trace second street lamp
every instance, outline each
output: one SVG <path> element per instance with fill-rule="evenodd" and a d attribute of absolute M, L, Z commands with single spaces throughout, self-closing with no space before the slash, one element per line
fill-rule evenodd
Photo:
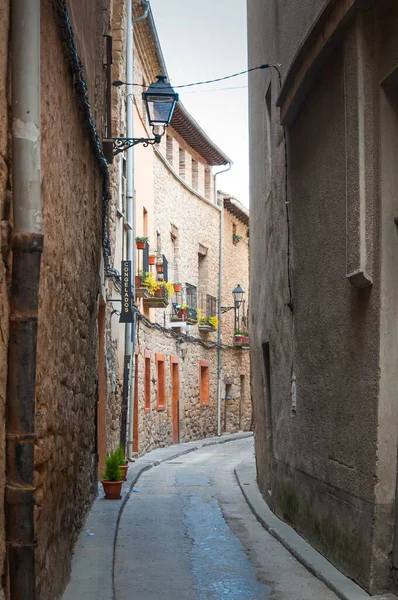
<path fill-rule="evenodd" d="M 146 91 L 142 95 L 148 117 L 149 124 L 152 128 L 153 138 L 126 138 L 120 137 L 112 138 L 113 148 L 113 154 L 116 155 L 135 145 L 140 144 L 147 146 L 161 143 L 161 139 L 165 132 L 165 128 L 169 125 L 177 102 L 179 98 L 177 94 L 166 80 L 166 76 L 159 75 L 156 82 L 152 83 Z M 117 87 L 124 84 L 120 81 L 114 81 L 113 85 Z M 159 128 L 164 130 L 159 133 Z M 105 143 L 111 140 L 104 140 Z"/>
<path fill-rule="evenodd" d="M 245 290 L 238 284 L 236 288 L 233 291 L 234 301 L 235 331 L 239 330 L 240 328 L 240 307 L 243 301 Z"/>

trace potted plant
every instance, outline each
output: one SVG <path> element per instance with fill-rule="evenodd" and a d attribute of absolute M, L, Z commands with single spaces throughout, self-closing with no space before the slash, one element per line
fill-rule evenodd
<path fill-rule="evenodd" d="M 149 259 L 149 265 L 155 265 L 156 261 L 156 256 L 154 255 L 149 255 L 148 261 Z"/>
<path fill-rule="evenodd" d="M 129 466 L 126 460 L 124 451 L 123 446 L 119 446 L 117 450 L 116 449 L 116 453 L 119 459 L 119 467 L 122 473 L 123 477 L 123 481 L 126 481 L 127 477 L 127 473 Z"/>
<path fill-rule="evenodd" d="M 199 318 L 199 330 L 202 331 L 215 331 L 218 327 L 218 318 L 217 316 L 213 316 L 207 317 L 200 315 Z"/>
<path fill-rule="evenodd" d="M 137 249 L 145 249 L 145 246 L 149 239 L 148 237 L 139 236 L 135 238 L 136 244 Z"/>
<path fill-rule="evenodd" d="M 188 308 L 189 308 L 187 304 L 181 304 L 179 310 L 178 308 L 178 313 L 177 313 L 179 318 L 184 321 L 186 320 L 186 316 Z"/>
<path fill-rule="evenodd" d="M 249 332 L 247 330 L 243 330 L 242 339 L 242 343 L 246 344 L 247 343 L 249 342 Z"/>
<path fill-rule="evenodd" d="M 154 295 L 160 297 L 164 297 L 169 298 L 172 296 L 174 289 L 173 284 L 169 282 L 162 281 L 158 281 L 157 284 Z"/>
<path fill-rule="evenodd" d="M 240 236 L 234 233 L 232 237 L 233 244 L 236 245 L 241 241 L 242 237 L 243 236 Z"/>
<path fill-rule="evenodd" d="M 235 329 L 234 334 L 234 343 L 240 344 L 242 342 L 243 332 L 243 331 L 239 329 Z"/>
<path fill-rule="evenodd" d="M 101 482 L 104 489 L 106 499 L 121 499 L 121 490 L 123 482 L 123 475 L 120 466 L 120 458 L 116 450 L 106 457 L 106 465 L 104 473 L 102 475 Z"/>
<path fill-rule="evenodd" d="M 163 263 L 159 263 L 156 265 L 157 273 L 162 274 L 163 272 Z"/>
<path fill-rule="evenodd" d="M 181 283 L 174 283 L 174 292 L 177 293 L 181 291 Z"/>

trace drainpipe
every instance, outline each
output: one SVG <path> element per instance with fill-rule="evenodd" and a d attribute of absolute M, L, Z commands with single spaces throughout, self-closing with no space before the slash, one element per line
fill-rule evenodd
<path fill-rule="evenodd" d="M 218 293 L 218 337 L 217 344 L 218 342 L 217 355 L 217 435 L 221 437 L 221 392 L 222 386 L 221 382 L 222 368 L 222 351 L 221 347 L 222 341 L 221 323 L 222 311 L 222 285 L 223 263 L 223 216 L 224 208 L 222 204 L 220 208 L 219 253 L 219 270 Z M 227 168 L 214 174 L 214 193 L 215 203 L 218 203 L 217 190 L 217 177 L 222 173 L 228 172 L 232 167 L 232 162 L 230 162 Z"/>
<path fill-rule="evenodd" d="M 11 246 L 13 251 L 11 294 L 6 425 L 7 439 L 6 531 L 9 583 L 9 596 L 13 599 L 35 600 L 35 554 L 34 514 L 35 492 L 34 479 L 35 403 L 36 363 L 40 267 L 43 242 L 41 223 L 40 123 L 40 0 L 13 0 L 11 8 L 12 151 L 13 211 L 13 233 Z"/>
<path fill-rule="evenodd" d="M 125 369 L 129 369 L 128 413 L 127 444 L 127 455 L 129 460 L 132 460 L 133 454 L 132 447 L 133 443 L 134 421 L 135 354 L 136 322 L 136 316 L 134 312 L 133 324 L 126 324 L 125 335 Z M 131 260 L 132 272 L 132 287 L 135 298 L 135 251 L 134 247 L 135 229 L 134 184 L 134 150 L 132 146 L 127 151 L 126 178 L 127 212 L 127 220 L 130 224 L 130 228 L 127 233 L 127 260 Z M 143 0 L 144 14 L 136 19 L 132 19 L 132 0 L 127 0 L 127 42 L 126 73 L 127 81 L 134 81 L 134 24 L 145 19 L 149 12 L 149 1 Z M 127 137 L 134 138 L 134 101 L 133 92 L 127 96 Z"/>

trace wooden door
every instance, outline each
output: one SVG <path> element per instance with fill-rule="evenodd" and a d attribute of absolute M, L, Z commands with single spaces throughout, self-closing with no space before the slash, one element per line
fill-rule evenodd
<path fill-rule="evenodd" d="M 179 370 L 180 366 L 178 357 L 171 357 L 171 372 L 172 394 L 172 416 L 173 432 L 172 443 L 179 443 L 179 409 L 180 387 L 180 375 Z"/>
<path fill-rule="evenodd" d="M 138 421 L 139 417 L 139 384 L 138 380 L 139 374 L 139 367 L 138 360 L 139 356 L 136 350 L 135 357 L 135 369 L 134 388 L 133 421 L 133 452 L 138 453 L 139 451 L 139 425 Z"/>

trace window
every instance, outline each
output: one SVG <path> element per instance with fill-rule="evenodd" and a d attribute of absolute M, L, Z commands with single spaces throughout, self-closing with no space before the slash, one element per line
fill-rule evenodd
<path fill-rule="evenodd" d="M 120 179 L 119 192 L 118 205 L 117 210 L 119 218 L 125 214 L 126 206 L 126 178 L 127 164 L 126 160 L 123 155 L 121 159 Z"/>
<path fill-rule="evenodd" d="M 199 174 L 198 165 L 198 161 L 192 158 L 192 185 L 193 189 L 197 190 L 198 188 L 198 172 Z"/>
<path fill-rule="evenodd" d="M 145 350 L 144 357 L 145 362 L 144 381 L 145 405 L 145 412 L 149 412 L 151 408 L 151 353 L 147 350 Z"/>
<path fill-rule="evenodd" d="M 166 140 L 166 158 L 171 165 L 173 164 L 173 138 L 169 135 L 167 133 Z"/>
<path fill-rule="evenodd" d="M 198 305 L 197 304 L 197 288 L 194 286 L 188 283 L 186 283 L 186 303 L 188 307 L 193 309 L 197 309 Z"/>
<path fill-rule="evenodd" d="M 205 197 L 210 200 L 211 198 L 211 173 L 210 169 L 206 168 L 205 171 Z"/>
<path fill-rule="evenodd" d="M 184 179 L 185 177 L 185 151 L 184 149 L 180 147 L 179 150 L 179 173 L 180 177 Z"/>
<path fill-rule="evenodd" d="M 207 294 L 206 297 L 206 316 L 209 317 L 217 315 L 217 298 Z"/>
<path fill-rule="evenodd" d="M 209 403 L 210 396 L 209 365 L 209 361 L 201 360 L 199 364 L 199 382 L 200 402 L 201 406 L 207 406 Z"/>
<path fill-rule="evenodd" d="M 156 403 L 156 407 L 158 411 L 165 410 L 166 406 L 166 377 L 165 354 L 156 354 L 156 366 L 157 376 Z"/>

